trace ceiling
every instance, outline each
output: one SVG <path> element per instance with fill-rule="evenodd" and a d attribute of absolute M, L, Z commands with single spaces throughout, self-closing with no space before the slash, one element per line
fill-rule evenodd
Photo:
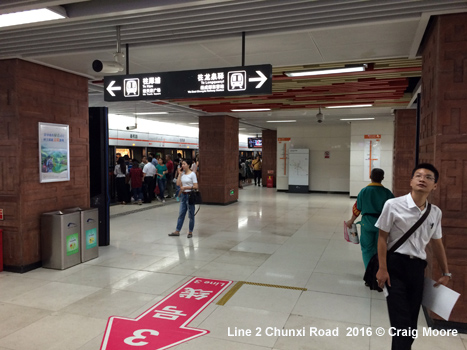
<path fill-rule="evenodd" d="M 317 124 L 315 116 L 320 106 L 325 117 L 325 124 L 343 123 L 340 118 L 373 117 L 377 120 L 391 118 L 392 109 L 412 107 L 413 93 L 421 74 L 421 62 L 418 51 L 431 15 L 467 12 L 467 0 L 400 0 L 396 1 L 376 0 L 370 1 L 356 0 L 216 0 L 92 0 L 1 0 L 0 14 L 49 6 L 63 6 L 69 18 L 52 22 L 0 28 L 0 59 L 21 58 L 85 76 L 90 79 L 89 106 L 108 106 L 111 113 L 131 116 L 135 113 L 158 111 L 170 114 L 141 117 L 182 124 L 195 123 L 198 116 L 204 114 L 228 114 L 239 118 L 245 133 L 257 133 L 264 129 L 276 129 L 278 124 L 267 122 L 294 119 L 297 126 Z M 268 64 L 273 65 L 273 94 L 266 96 L 250 96 L 234 98 L 214 98 L 145 102 L 103 102 L 102 76 L 92 71 L 91 64 L 94 59 L 113 60 L 113 54 L 117 49 L 117 25 L 120 29 L 122 50 L 128 43 L 129 55 L 129 69 L 130 74 L 237 66 L 242 64 L 242 32 L 246 32 L 245 51 L 245 65 Z M 288 71 L 335 67 L 356 63 L 369 65 L 365 72 L 298 78 L 289 78 L 283 74 Z M 267 112 L 234 113 L 230 111 L 234 106 L 238 108 L 267 107 L 272 109 Z M 371 103 L 370 108 L 327 109 L 326 106 Z"/>

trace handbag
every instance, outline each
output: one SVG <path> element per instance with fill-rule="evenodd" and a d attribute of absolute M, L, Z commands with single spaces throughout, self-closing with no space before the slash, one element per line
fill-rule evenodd
<path fill-rule="evenodd" d="M 372 290 L 376 290 L 380 292 L 384 291 L 378 286 L 376 279 L 376 275 L 379 269 L 379 265 L 378 254 L 376 253 L 370 260 L 367 266 L 363 279 L 368 287 Z M 431 210 L 431 205 L 432 204 L 428 203 L 427 209 L 422 217 L 397 241 L 391 248 L 387 253 L 392 253 L 396 251 L 413 233 L 425 220 L 429 214 Z"/>
<path fill-rule="evenodd" d="M 190 205 L 197 205 L 202 204 L 202 200 L 201 193 L 197 190 L 191 190 L 191 192 L 189 192 L 189 196 L 188 201 Z"/>

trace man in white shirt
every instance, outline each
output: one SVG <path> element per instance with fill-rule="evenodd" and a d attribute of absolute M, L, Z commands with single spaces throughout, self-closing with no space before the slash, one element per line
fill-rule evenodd
<path fill-rule="evenodd" d="M 395 330 L 392 337 L 392 350 L 410 350 L 416 334 L 418 316 L 422 300 L 424 280 L 424 271 L 427 264 L 425 247 L 431 241 L 434 256 L 437 260 L 443 273 L 435 285 L 447 285 L 451 277 L 442 240 L 441 221 L 442 212 L 437 206 L 433 205 L 428 216 L 418 229 L 393 253 L 387 252 L 418 220 L 425 213 L 428 203 L 427 199 L 431 192 L 436 189 L 439 176 L 437 169 L 432 164 L 424 163 L 418 165 L 413 171 L 410 185 L 412 189 L 411 193 L 401 197 L 390 199 L 385 203 L 382 213 L 375 225 L 379 228 L 378 251 L 379 269 L 376 276 L 378 284 L 381 289 L 386 285 L 389 294 L 387 298 L 388 311 L 391 325 Z"/>
<path fill-rule="evenodd" d="M 156 173 L 156 168 L 152 163 L 152 159 L 153 158 L 149 157 L 147 162 L 143 168 L 143 173 L 144 181 L 143 190 L 144 202 L 147 203 L 151 203 L 151 201 L 155 198 L 154 196 L 155 182 L 154 178 Z"/>

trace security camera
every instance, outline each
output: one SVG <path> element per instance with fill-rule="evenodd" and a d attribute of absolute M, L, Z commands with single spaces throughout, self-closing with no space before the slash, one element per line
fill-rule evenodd
<path fill-rule="evenodd" d="M 124 68 L 121 64 L 115 61 L 106 61 L 94 60 L 92 64 L 92 67 L 95 72 L 102 73 L 116 73 L 121 72 L 125 69 Z"/>
<path fill-rule="evenodd" d="M 320 111 L 318 114 L 317 112 L 316 118 L 318 123 L 322 123 L 324 120 L 324 116 Z"/>
<path fill-rule="evenodd" d="M 137 128 L 136 124 L 135 126 L 127 126 L 126 129 L 129 130 L 133 130 Z"/>

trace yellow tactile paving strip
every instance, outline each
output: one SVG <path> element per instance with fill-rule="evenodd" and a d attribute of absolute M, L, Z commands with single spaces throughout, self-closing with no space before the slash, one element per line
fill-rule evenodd
<path fill-rule="evenodd" d="M 217 303 L 217 305 L 221 305 L 222 306 L 226 304 L 230 298 L 232 298 L 239 289 L 245 284 L 250 285 L 266 287 L 277 288 L 306 291 L 308 289 L 304 288 L 298 287 L 285 286 L 269 284 L 250 282 L 242 281 L 238 281 Z"/>

